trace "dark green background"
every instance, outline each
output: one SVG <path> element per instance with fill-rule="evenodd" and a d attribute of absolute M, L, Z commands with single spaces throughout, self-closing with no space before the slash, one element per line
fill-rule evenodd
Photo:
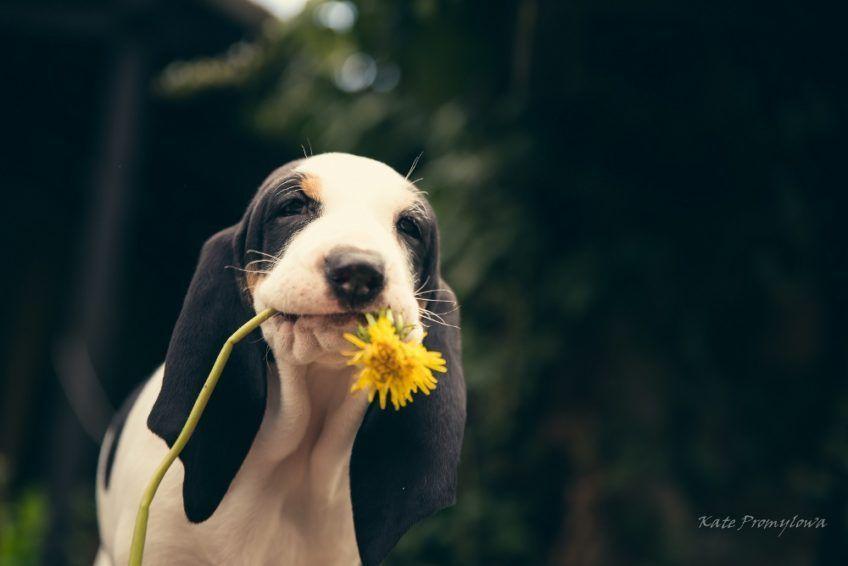
<path fill-rule="evenodd" d="M 558 1 L 360 1 L 354 29 L 341 34 L 316 24 L 313 7 L 285 25 L 245 26 L 205 4 L 67 2 L 57 25 L 30 3 L 0 9 L 4 55 L 3 254 L 0 483 L 0 563 L 90 563 L 96 541 L 92 490 L 97 443 L 83 434 L 57 383 L 51 353 L 57 338 L 78 319 L 79 270 L 99 170 L 125 166 L 106 162 L 111 75 L 124 49 L 142 50 L 130 168 L 122 181 L 131 195 L 120 223 L 120 261 L 106 266 L 115 288 L 91 338 L 91 359 L 114 405 L 160 362 L 201 244 L 213 232 L 236 221 L 257 185 L 273 167 L 310 151 L 349 151 L 383 160 L 403 172 L 424 152 L 416 172 L 441 218 L 445 275 L 462 300 L 469 412 L 458 505 L 413 529 L 393 552 L 390 564 L 548 564 L 579 565 L 848 564 L 848 412 L 845 231 L 846 45 L 842 15 L 810 3 Z M 368 53 L 382 70 L 397 65 L 401 81 L 391 91 L 342 92 L 334 83 L 335 73 L 351 53 Z M 698 530 L 699 515 L 765 518 L 825 517 L 827 528 L 788 532 Z M 100 23 L 67 27 L 73 11 Z"/>

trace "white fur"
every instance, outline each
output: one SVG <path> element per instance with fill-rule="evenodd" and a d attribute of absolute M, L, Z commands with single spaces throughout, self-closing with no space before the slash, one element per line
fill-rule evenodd
<path fill-rule="evenodd" d="M 264 418 L 253 444 L 219 507 L 207 521 L 192 525 L 184 514 L 182 496 L 183 466 L 178 459 L 165 476 L 151 509 L 144 559 L 145 566 L 190 564 L 291 565 L 358 564 L 359 558 L 354 532 L 349 485 L 349 461 L 354 439 L 368 403 L 365 393 L 349 393 L 353 372 L 339 352 L 350 347 L 341 334 L 352 325 L 323 315 L 341 312 L 325 283 L 323 268 L 325 254 L 338 245 L 354 246 L 381 254 L 386 264 L 386 287 L 378 300 L 378 306 L 390 306 L 421 332 L 410 263 L 394 229 L 397 213 L 415 203 L 417 196 L 406 179 L 381 162 L 345 154 L 323 154 L 306 159 L 297 170 L 319 179 L 322 214 L 292 239 L 269 274 L 254 289 L 254 307 L 258 311 L 270 306 L 286 313 L 303 315 L 294 322 L 278 317 L 263 323 L 262 332 L 279 364 L 268 375 L 268 400 Z M 146 420 L 162 386 L 163 367 L 159 368 L 145 385 L 127 419 L 114 460 L 109 489 L 104 489 L 103 470 L 112 435 L 106 434 L 98 474 L 97 495 L 101 545 L 96 565 L 126 565 L 138 503 L 147 482 L 167 451 L 166 443 L 147 428 Z"/>

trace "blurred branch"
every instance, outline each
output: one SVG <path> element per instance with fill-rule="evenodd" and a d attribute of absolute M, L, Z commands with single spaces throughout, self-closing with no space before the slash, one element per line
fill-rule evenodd
<path fill-rule="evenodd" d="M 522 0 L 519 6 L 516 21 L 516 29 L 513 56 L 513 88 L 520 97 L 526 94 L 529 82 L 533 55 L 533 47 L 538 11 L 537 0 Z"/>

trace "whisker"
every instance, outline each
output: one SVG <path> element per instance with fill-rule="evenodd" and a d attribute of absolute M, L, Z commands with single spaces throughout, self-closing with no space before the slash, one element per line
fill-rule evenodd
<path fill-rule="evenodd" d="M 274 190 L 274 196 L 277 197 L 285 191 L 297 186 L 302 180 L 302 175 L 295 175 L 286 179 L 277 186 Z"/>
<path fill-rule="evenodd" d="M 253 253 L 265 256 L 277 262 L 280 258 L 277 256 L 263 252 L 258 250 L 251 249 L 246 252 L 247 253 Z"/>
<path fill-rule="evenodd" d="M 426 286 L 430 279 L 430 276 L 428 275 L 425 280 L 418 289 L 413 292 L 414 295 L 416 295 Z"/>
<path fill-rule="evenodd" d="M 421 308 L 419 308 L 419 312 L 420 314 L 429 316 L 439 320 L 440 322 L 445 323 L 447 322 L 442 318 L 442 316 L 434 312 L 427 309 Z"/>
<path fill-rule="evenodd" d="M 457 311 L 460 309 L 460 305 L 458 303 L 454 303 L 454 308 L 451 309 L 443 312 L 437 313 L 436 313 L 432 311 L 427 311 L 431 314 L 437 315 L 441 317 L 448 315 Z M 422 310 L 426 310 L 428 309 L 424 309 Z M 419 310 L 421 310 L 420 307 Z"/>
<path fill-rule="evenodd" d="M 231 265 L 227 265 L 224 269 L 233 269 L 242 272 L 246 273 L 261 274 L 266 274 L 266 275 L 271 273 L 271 271 L 263 270 L 253 270 L 242 268 L 235 266 Z"/>
<path fill-rule="evenodd" d="M 254 264 L 267 263 L 274 265 L 276 265 L 277 261 L 276 260 L 264 259 L 257 259 L 259 260 L 254 260 L 249 262 L 244 266 L 247 267 Z"/>
<path fill-rule="evenodd" d="M 415 158 L 409 170 L 405 177 L 408 180 L 412 173 L 413 173 L 419 162 L 419 161 L 423 155 L 423 151 L 422 150 Z M 416 181 L 411 182 L 414 184 Z"/>
<path fill-rule="evenodd" d="M 298 182 L 302 180 L 302 175 L 298 174 L 294 174 L 283 179 L 276 188 L 284 187 L 292 183 Z"/>
<path fill-rule="evenodd" d="M 419 291 L 415 292 L 415 295 L 418 296 L 423 295 L 429 293 L 435 293 L 445 291 L 445 292 L 450 291 L 446 288 L 441 288 L 437 289 L 423 291 Z"/>
<path fill-rule="evenodd" d="M 430 322 L 447 327 L 453 328 L 458 330 L 462 329 L 459 326 L 453 325 L 446 322 L 433 319 L 425 315 L 421 315 L 421 318 Z"/>

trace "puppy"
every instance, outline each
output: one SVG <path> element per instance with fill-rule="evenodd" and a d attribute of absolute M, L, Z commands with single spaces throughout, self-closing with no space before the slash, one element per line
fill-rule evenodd
<path fill-rule="evenodd" d="M 439 275 L 439 236 L 432 208 L 408 180 L 381 162 L 346 154 L 323 154 L 292 162 L 274 171 L 264 182 L 239 223 L 212 236 L 204 246 L 162 365 L 127 401 L 105 436 L 98 468 L 97 501 L 101 545 L 95 562 L 98 566 L 127 564 L 138 503 L 151 475 L 177 437 L 224 341 L 256 312 L 271 307 L 281 312 L 236 346 L 195 433 L 162 482 L 151 508 L 144 564 L 311 565 L 379 564 L 413 523 L 454 502 L 465 418 L 465 387 L 462 373 L 458 314 L 455 296 Z M 449 373 L 440 375 L 437 390 L 397 412 L 368 403 L 367 392 L 350 393 L 354 369 L 345 365 L 343 332 L 354 330 L 363 313 L 389 306 L 414 326 L 413 336 L 444 355 Z"/>

